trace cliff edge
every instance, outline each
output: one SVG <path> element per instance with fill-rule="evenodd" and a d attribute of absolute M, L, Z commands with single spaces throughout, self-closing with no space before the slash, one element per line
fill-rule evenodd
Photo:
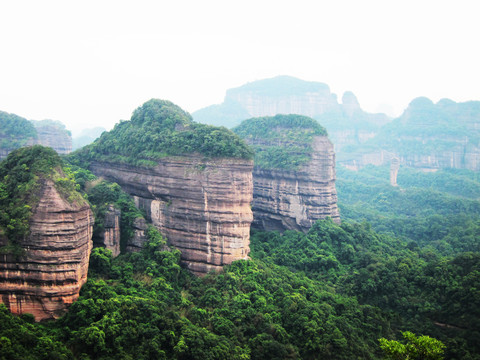
<path fill-rule="evenodd" d="M 37 321 L 60 317 L 71 303 L 78 298 L 81 286 L 86 282 L 92 241 L 93 215 L 88 204 L 75 190 L 75 183 L 64 174 L 57 154 L 51 149 L 39 146 L 14 150 L 0 166 L 0 200 L 2 207 L 0 214 L 0 301 L 6 304 L 13 314 L 32 313 Z M 8 195 L 8 204 L 4 200 Z"/>
<path fill-rule="evenodd" d="M 253 226 L 267 230 L 290 230 L 308 231 L 315 221 L 329 217 L 336 222 L 340 222 L 335 183 L 335 155 L 331 141 L 328 139 L 326 131 L 313 119 L 298 115 L 278 115 L 274 117 L 253 118 L 245 121 L 239 126 L 233 130 L 255 148 L 254 170 L 253 174 L 254 188 L 254 198 L 252 207 L 254 215 Z"/>

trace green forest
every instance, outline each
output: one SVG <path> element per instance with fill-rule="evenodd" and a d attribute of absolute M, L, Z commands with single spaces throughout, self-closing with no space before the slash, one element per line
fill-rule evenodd
<path fill-rule="evenodd" d="M 249 159 L 253 159 L 253 152 L 241 139 L 226 128 L 195 123 L 189 114 L 169 101 L 153 99 L 148 101 L 134 111 L 130 120 L 117 123 L 113 130 L 104 133 L 93 143 L 81 149 L 75 155 L 79 161 L 104 161 L 119 162 L 143 166 L 155 166 L 158 159 L 167 156 L 182 156 L 196 153 L 208 158 L 228 157 Z"/>
<path fill-rule="evenodd" d="M 406 169 L 400 169 L 398 189 L 388 185 L 388 169 L 371 167 L 355 173 L 338 168 L 338 192 L 344 222 L 339 226 L 328 219 L 318 222 L 306 233 L 287 231 L 283 233 L 255 231 L 251 233 L 251 260 L 236 261 L 217 274 L 195 277 L 180 265 L 180 251 L 168 247 L 162 235 L 152 226 L 148 231 L 148 241 L 141 253 L 125 253 L 114 259 L 108 249 L 95 248 L 91 255 L 88 281 L 82 289 L 80 297 L 63 317 L 55 321 L 35 323 L 30 315 L 12 316 L 4 305 L 0 305 L 0 359 L 347 359 L 407 358 L 424 359 L 479 359 L 480 313 L 480 254 L 477 239 L 479 206 L 473 199 L 480 189 L 476 174 L 468 171 L 446 171 L 428 174 Z M 63 168 L 90 202 L 98 220 L 107 203 L 114 203 L 123 209 L 121 228 L 127 229 L 134 218 L 142 215 L 118 185 L 100 181 L 87 170 L 63 162 Z M 59 157 L 51 156 L 53 162 L 47 166 L 58 166 Z M 360 192 L 351 186 L 356 183 Z"/>
<path fill-rule="evenodd" d="M 266 169 L 285 169 L 296 170 L 310 161 L 313 150 L 312 145 L 315 136 L 327 136 L 327 131 L 315 120 L 306 116 L 290 114 L 292 115 L 276 115 L 272 117 L 265 117 L 253 118 L 245 120 L 238 126 L 231 130 L 251 145 L 254 151 L 254 162 L 256 166 Z"/>

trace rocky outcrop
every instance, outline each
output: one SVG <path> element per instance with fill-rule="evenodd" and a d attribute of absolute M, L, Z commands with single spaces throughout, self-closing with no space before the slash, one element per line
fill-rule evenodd
<path fill-rule="evenodd" d="M 273 116 L 279 114 L 298 114 L 314 118 L 327 128 L 330 138 L 335 145 L 336 152 L 347 145 L 359 144 L 374 136 L 382 125 L 387 123 L 391 120 L 386 114 L 373 114 L 363 111 L 355 95 L 349 91 L 345 92 L 340 104 L 337 99 L 337 95 L 331 92 L 329 86 L 321 82 L 306 81 L 287 76 L 279 76 L 274 78 L 261 80 L 245 84 L 237 88 L 228 89 L 223 103 L 199 110 L 193 113 L 193 117 L 197 121 L 210 124 L 232 127 L 239 125 L 242 120 L 255 117 Z"/>
<path fill-rule="evenodd" d="M 103 247 L 112 251 L 113 258 L 120 254 L 120 238 L 121 234 L 120 227 L 121 210 L 115 208 L 114 205 L 109 205 L 104 217 L 103 226 L 103 231 L 96 237 L 94 237 L 94 247 Z"/>
<path fill-rule="evenodd" d="M 254 166 L 254 199 L 252 208 L 254 213 L 254 226 L 266 230 L 277 230 L 281 231 L 289 229 L 297 230 L 306 232 L 317 220 L 329 217 L 339 224 L 340 220 L 335 183 L 335 155 L 332 144 L 326 136 L 316 136 L 312 144 L 313 150 L 310 161 L 297 170 L 273 169 L 263 169 L 258 166 Z"/>
<path fill-rule="evenodd" d="M 171 156 L 160 159 L 157 166 L 151 168 L 104 162 L 93 162 L 90 169 L 97 175 L 118 183 L 125 191 L 133 196 L 138 207 L 146 211 L 147 217 L 166 237 L 170 244 L 181 250 L 183 263 L 196 274 L 203 274 L 211 270 L 217 270 L 235 260 L 248 258 L 249 249 L 249 236 L 252 213 L 250 206 L 253 192 L 252 177 L 253 162 L 249 160 L 220 158 L 207 160 L 198 154 L 187 157 Z M 130 248 L 138 248 L 139 244 L 131 243 Z"/>
<path fill-rule="evenodd" d="M 133 223 L 133 229 L 134 233 L 131 239 L 129 239 L 127 244 L 126 251 L 129 252 L 138 252 L 143 248 L 144 244 L 147 240 L 147 236 L 146 232 L 148 228 L 148 224 L 144 218 L 136 218 Z"/>
<path fill-rule="evenodd" d="M 37 131 L 37 137 L 38 135 L 37 143 L 41 145 L 53 148 L 58 154 L 62 155 L 69 154 L 72 150 L 72 138 L 70 132 L 66 130 L 65 125 L 58 121 L 48 120 L 41 121 L 32 121 Z"/>
<path fill-rule="evenodd" d="M 30 221 L 30 235 L 20 242 L 19 247 L 20 254 L 0 254 L 0 299 L 14 314 L 29 313 L 34 315 L 37 321 L 46 319 L 57 318 L 63 314 L 69 305 L 78 298 L 80 289 L 87 279 L 88 265 L 92 242 L 93 215 L 87 203 L 71 204 L 60 195 L 51 180 L 42 181 L 38 204 L 33 210 L 33 214 Z"/>
<path fill-rule="evenodd" d="M 448 168 L 467 169 L 475 171 L 480 170 L 480 101 L 473 101 L 458 103 L 444 99 L 435 104 L 427 98 L 418 98 L 413 100 L 401 116 L 382 128 L 380 132 L 363 144 L 345 151 L 338 157 L 339 163 L 348 167 L 357 169 L 369 164 L 378 165 L 388 165 L 392 158 L 398 158 L 400 165 L 424 169 L 437 169 Z"/>

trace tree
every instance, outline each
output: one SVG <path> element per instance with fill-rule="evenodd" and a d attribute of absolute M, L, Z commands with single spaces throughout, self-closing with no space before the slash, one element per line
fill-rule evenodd
<path fill-rule="evenodd" d="M 441 360 L 443 357 L 445 346 L 441 341 L 427 336 L 418 336 L 408 331 L 402 333 L 402 334 L 407 343 L 404 344 L 398 341 L 392 340 L 388 340 L 384 338 L 379 338 L 380 346 L 385 353 L 386 359 L 397 360 L 416 360 L 414 359 L 423 360 Z"/>

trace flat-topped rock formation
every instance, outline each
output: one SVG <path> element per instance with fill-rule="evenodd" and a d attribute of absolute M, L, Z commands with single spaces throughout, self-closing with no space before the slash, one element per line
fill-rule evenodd
<path fill-rule="evenodd" d="M 91 166 L 92 172 L 109 180 L 117 182 L 127 193 L 133 195 L 137 206 L 146 212 L 148 220 L 160 230 L 170 243 L 182 252 L 182 259 L 189 269 L 198 274 L 220 269 L 224 265 L 238 259 L 247 259 L 249 251 L 249 236 L 252 213 L 250 206 L 253 192 L 252 177 L 252 161 L 248 160 L 217 159 L 206 161 L 197 155 L 188 157 L 169 157 L 158 161 L 158 165 L 152 168 L 137 167 L 121 164 L 93 162 Z"/>
<path fill-rule="evenodd" d="M 92 144 L 81 150 L 79 155 L 90 161 L 90 170 L 97 175 L 119 184 L 123 190 L 133 196 L 138 207 L 146 212 L 147 218 L 167 239 L 169 244 L 181 250 L 183 263 L 196 274 L 203 274 L 211 270 L 217 270 L 237 259 L 247 259 L 249 252 L 249 237 L 252 214 L 250 206 L 253 195 L 252 171 L 253 167 L 252 152 L 242 140 L 229 130 L 195 123 L 191 119 L 190 115 L 168 101 L 151 100 L 135 111 L 130 121 L 121 122 L 110 132 L 106 132 Z M 135 240 L 127 244 L 127 250 L 134 251 L 140 250 L 145 232 L 145 224 L 138 223 L 135 232 Z"/>
<path fill-rule="evenodd" d="M 340 222 L 335 183 L 335 154 L 332 144 L 326 135 L 326 131 L 314 120 L 307 117 L 295 115 L 278 115 L 274 117 L 255 118 L 247 120 L 234 130 L 255 148 L 256 153 L 253 176 L 254 186 L 254 199 L 252 208 L 254 215 L 253 225 L 259 228 L 267 230 L 293 230 L 308 231 L 315 221 L 330 217 L 336 222 Z"/>

